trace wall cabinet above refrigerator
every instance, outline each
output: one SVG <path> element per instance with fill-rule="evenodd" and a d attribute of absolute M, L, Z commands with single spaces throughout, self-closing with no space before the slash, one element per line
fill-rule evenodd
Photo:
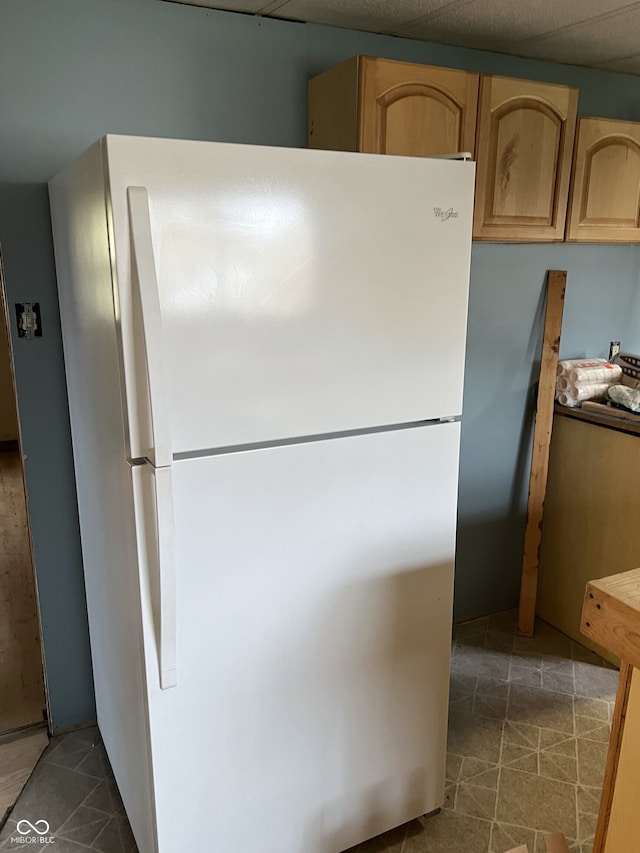
<path fill-rule="evenodd" d="M 362 56 L 355 56 L 309 81 L 308 130 L 308 144 L 310 148 L 318 148 L 411 156 L 434 156 L 462 151 L 472 152 L 474 147 L 479 74 L 470 72 Z"/>

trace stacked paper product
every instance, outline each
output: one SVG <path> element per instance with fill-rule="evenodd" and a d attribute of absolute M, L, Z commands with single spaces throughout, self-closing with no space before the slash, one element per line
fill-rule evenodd
<path fill-rule="evenodd" d="M 571 407 L 579 406 L 584 400 L 601 400 L 606 399 L 609 387 L 621 381 L 622 375 L 622 368 L 617 364 L 611 364 L 601 357 L 592 359 L 581 359 L 565 360 L 558 363 L 556 387 L 556 399 L 560 404 Z"/>

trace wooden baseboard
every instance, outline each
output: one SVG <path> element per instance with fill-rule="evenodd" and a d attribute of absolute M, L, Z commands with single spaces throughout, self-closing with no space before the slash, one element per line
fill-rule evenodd
<path fill-rule="evenodd" d="M 19 450 L 19 443 L 17 439 L 12 440 L 0 441 L 0 452 L 14 452 Z"/>

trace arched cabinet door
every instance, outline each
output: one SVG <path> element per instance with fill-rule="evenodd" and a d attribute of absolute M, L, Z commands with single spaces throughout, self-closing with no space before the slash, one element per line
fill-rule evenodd
<path fill-rule="evenodd" d="M 567 232 L 567 241 L 600 242 L 640 242 L 640 123 L 582 117 L 579 122 L 571 186 Z"/>
<path fill-rule="evenodd" d="M 578 91 L 569 87 L 486 75 L 481 79 L 478 117 L 476 199 L 474 218 L 474 239 L 523 242 L 561 241 L 564 235 L 571 161 L 575 131 Z"/>
<path fill-rule="evenodd" d="M 474 147 L 478 80 L 478 75 L 462 71 L 362 57 L 361 75 L 360 148 L 362 152 L 411 156 L 433 156 L 464 151 L 472 152 Z"/>
<path fill-rule="evenodd" d="M 309 81 L 309 116 L 308 147 L 410 156 L 433 156 L 474 150 L 479 74 L 465 71 L 359 56 L 346 61 Z"/>

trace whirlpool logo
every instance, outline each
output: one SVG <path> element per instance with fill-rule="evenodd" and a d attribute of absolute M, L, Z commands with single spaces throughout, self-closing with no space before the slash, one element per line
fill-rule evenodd
<path fill-rule="evenodd" d="M 55 843 L 55 837 L 49 835 L 50 829 L 50 825 L 46 820 L 42 819 L 36 820 L 35 823 L 25 819 L 21 819 L 17 824 L 16 829 L 17 835 L 11 837 L 11 843 L 28 845 L 29 844 L 51 844 Z"/>
<path fill-rule="evenodd" d="M 452 208 L 445 209 L 440 207 L 434 207 L 433 209 L 434 217 L 440 221 L 445 222 L 451 219 L 458 218 L 459 214 L 459 210 Z"/>

